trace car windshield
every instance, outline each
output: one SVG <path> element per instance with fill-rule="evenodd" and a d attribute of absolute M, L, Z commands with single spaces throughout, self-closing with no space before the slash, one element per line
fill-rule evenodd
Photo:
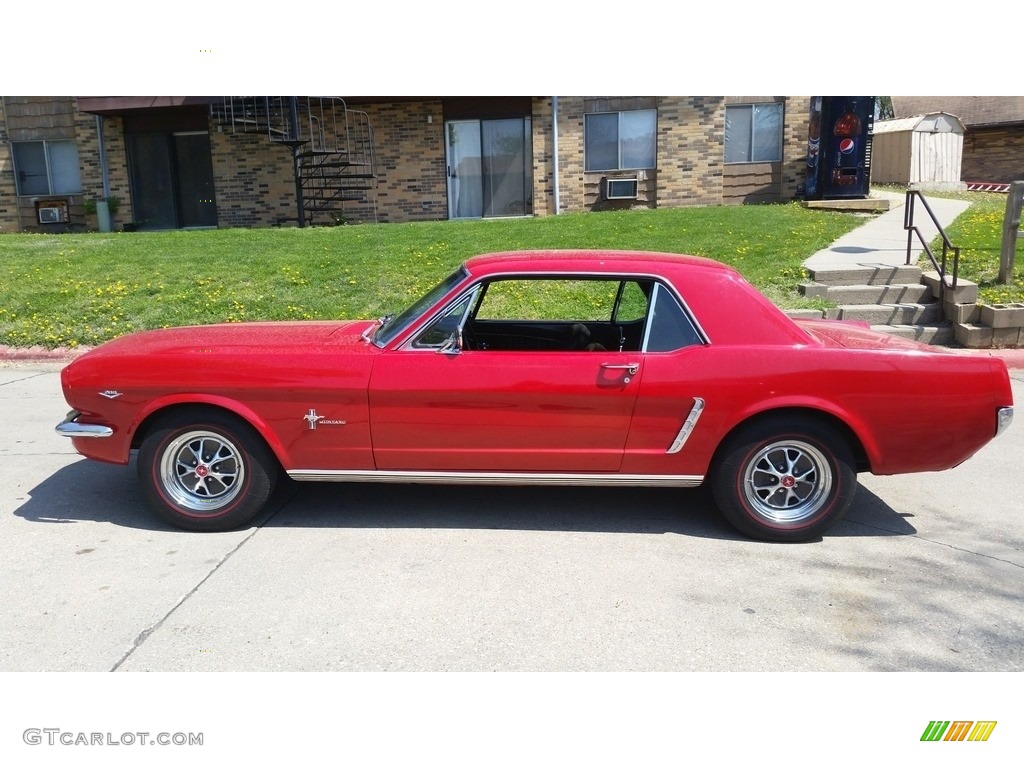
<path fill-rule="evenodd" d="M 449 292 L 468 275 L 464 267 L 461 266 L 452 273 L 412 305 L 396 316 L 386 318 L 373 337 L 373 343 L 379 347 L 384 347 L 400 334 L 428 309 Z"/>

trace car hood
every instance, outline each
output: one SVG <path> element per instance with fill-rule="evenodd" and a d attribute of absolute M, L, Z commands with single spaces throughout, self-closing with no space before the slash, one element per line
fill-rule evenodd
<path fill-rule="evenodd" d="M 257 351 L 292 350 L 321 346 L 364 348 L 368 345 L 361 338 L 361 333 L 373 323 L 365 321 L 323 322 L 285 321 L 221 324 L 170 328 L 129 334 L 102 344 L 84 355 L 79 359 L 99 356 L 208 355 L 245 350 Z"/>

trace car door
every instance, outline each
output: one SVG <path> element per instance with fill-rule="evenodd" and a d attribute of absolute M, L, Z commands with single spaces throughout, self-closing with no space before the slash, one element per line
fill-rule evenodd
<path fill-rule="evenodd" d="M 589 340 L 598 336 L 618 338 L 612 319 L 615 281 L 587 283 L 593 310 L 583 311 L 578 295 L 580 282 L 521 280 L 477 287 L 455 300 L 415 338 L 377 357 L 370 384 L 371 425 L 375 462 L 379 470 L 477 472 L 616 472 L 620 467 L 642 372 L 640 352 Z"/>
<path fill-rule="evenodd" d="M 720 390 L 729 386 L 715 360 L 714 352 L 699 325 L 668 285 L 658 282 L 653 286 L 649 316 L 644 332 L 642 365 L 644 373 L 635 407 L 621 472 L 632 474 L 672 475 L 698 478 L 704 473 L 719 436 L 716 428 L 707 429 L 710 422 L 721 416 Z M 711 419 L 707 417 L 706 407 L 712 411 Z"/>

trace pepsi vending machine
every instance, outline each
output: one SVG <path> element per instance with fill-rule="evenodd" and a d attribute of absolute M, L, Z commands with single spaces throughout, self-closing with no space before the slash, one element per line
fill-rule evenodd
<path fill-rule="evenodd" d="M 808 135 L 807 172 L 805 183 L 805 196 L 810 199 L 864 198 L 868 196 L 870 180 L 870 148 L 875 98 L 871 96 L 816 96 L 811 99 Z"/>

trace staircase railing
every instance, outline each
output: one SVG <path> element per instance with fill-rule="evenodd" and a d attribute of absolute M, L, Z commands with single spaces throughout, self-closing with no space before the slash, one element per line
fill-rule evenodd
<path fill-rule="evenodd" d="M 349 109 L 343 99 L 336 97 L 224 97 L 221 104 L 210 107 L 214 118 L 231 133 L 265 133 L 271 142 L 290 147 L 293 158 L 298 226 L 312 225 L 318 216 L 332 216 L 336 221 L 343 218 L 344 202 L 370 202 L 369 195 L 376 187 L 376 155 L 372 127 L 367 112 Z"/>
<path fill-rule="evenodd" d="M 939 276 L 942 285 L 954 290 L 957 288 L 960 248 L 951 242 L 922 193 L 917 190 L 907 190 L 904 211 L 904 229 L 908 232 L 906 265 L 910 265 L 912 261 L 912 253 L 913 241 L 915 235 Z M 915 214 L 915 206 L 918 198 L 932 221 L 942 239 L 942 247 L 941 260 L 937 259 L 929 244 L 925 239 L 919 227 L 914 224 Z M 952 255 L 952 267 L 951 272 L 947 267 L 950 251 Z M 947 274 L 951 274 L 951 284 L 947 283 Z"/>

